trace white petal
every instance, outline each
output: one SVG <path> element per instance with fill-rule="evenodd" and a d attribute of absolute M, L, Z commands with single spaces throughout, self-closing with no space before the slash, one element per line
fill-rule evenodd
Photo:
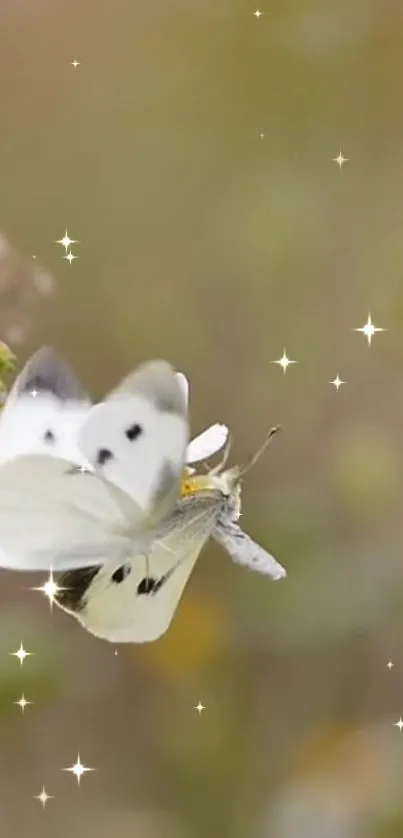
<path fill-rule="evenodd" d="M 229 431 L 227 426 L 216 423 L 197 436 L 189 445 L 187 449 L 186 462 L 192 463 L 207 459 L 223 448 L 228 438 Z"/>
<path fill-rule="evenodd" d="M 176 376 L 181 387 L 186 400 L 187 405 L 189 402 L 189 383 L 186 377 L 183 373 L 177 371 Z"/>

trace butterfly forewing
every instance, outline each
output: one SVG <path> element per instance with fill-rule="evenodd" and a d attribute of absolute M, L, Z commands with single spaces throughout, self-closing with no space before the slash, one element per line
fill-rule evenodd
<path fill-rule="evenodd" d="M 137 536 L 144 535 L 143 515 L 135 503 L 116 487 L 109 484 L 99 475 L 89 472 L 82 473 L 77 467 L 64 460 L 36 455 L 29 455 L 16 458 L 0 467 L 0 564 L 5 567 L 22 570 L 61 569 L 86 566 L 90 563 L 100 564 L 124 552 Z M 130 520 L 131 536 L 127 535 Z M 139 548 L 144 540 L 138 540 Z"/>
<path fill-rule="evenodd" d="M 76 440 L 78 430 L 88 414 L 90 406 L 89 398 L 68 366 L 52 349 L 45 347 L 34 354 L 15 380 L 0 415 L 0 463 L 24 453 L 44 454 L 64 458 L 84 465 L 84 458 L 77 445 Z"/>
<path fill-rule="evenodd" d="M 155 361 L 144 365 L 125 379 L 104 402 L 94 407 L 79 434 L 79 444 L 84 455 L 91 465 L 108 480 L 130 495 L 142 509 L 156 521 L 163 517 L 172 507 L 178 495 L 188 440 L 187 409 L 180 385 L 171 366 L 165 362 Z"/>

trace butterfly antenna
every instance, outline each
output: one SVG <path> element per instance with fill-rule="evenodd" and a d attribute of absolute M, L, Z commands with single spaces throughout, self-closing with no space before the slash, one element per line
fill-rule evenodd
<path fill-rule="evenodd" d="M 217 465 L 212 468 L 209 468 L 208 471 L 209 474 L 216 474 L 221 471 L 222 471 L 228 459 L 232 445 L 232 437 L 229 433 L 222 457 L 220 461 Z"/>
<path fill-rule="evenodd" d="M 265 438 L 261 446 L 254 455 L 253 454 L 247 462 L 242 468 L 239 473 L 239 477 L 242 477 L 253 467 L 263 454 L 274 435 L 281 429 L 280 424 L 271 428 Z"/>

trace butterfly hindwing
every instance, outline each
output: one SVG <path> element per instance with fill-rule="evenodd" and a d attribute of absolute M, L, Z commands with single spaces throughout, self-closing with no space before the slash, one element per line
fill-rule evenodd
<path fill-rule="evenodd" d="M 92 568 L 63 574 L 59 581 L 60 587 L 66 589 L 56 594 L 56 600 L 60 606 L 77 617 L 90 632 L 111 642 L 131 642 L 140 643 L 155 640 L 166 632 L 171 622 L 184 589 L 197 559 L 213 528 L 220 504 L 218 493 L 205 493 L 181 499 L 169 519 L 161 524 L 147 558 L 145 554 L 129 555 L 121 565 L 109 563 L 101 568 Z"/>

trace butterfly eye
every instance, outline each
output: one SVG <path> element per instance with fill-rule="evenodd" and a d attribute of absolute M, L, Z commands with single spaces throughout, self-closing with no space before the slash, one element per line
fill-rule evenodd
<path fill-rule="evenodd" d="M 114 583 L 119 584 L 124 581 L 125 578 L 130 574 L 131 570 L 131 566 L 127 564 L 121 566 L 113 573 L 111 578 Z"/>
<path fill-rule="evenodd" d="M 133 425 L 128 428 L 125 432 L 126 436 L 129 441 L 133 441 L 139 437 L 142 433 L 142 428 L 139 424 L 135 423 Z"/>

